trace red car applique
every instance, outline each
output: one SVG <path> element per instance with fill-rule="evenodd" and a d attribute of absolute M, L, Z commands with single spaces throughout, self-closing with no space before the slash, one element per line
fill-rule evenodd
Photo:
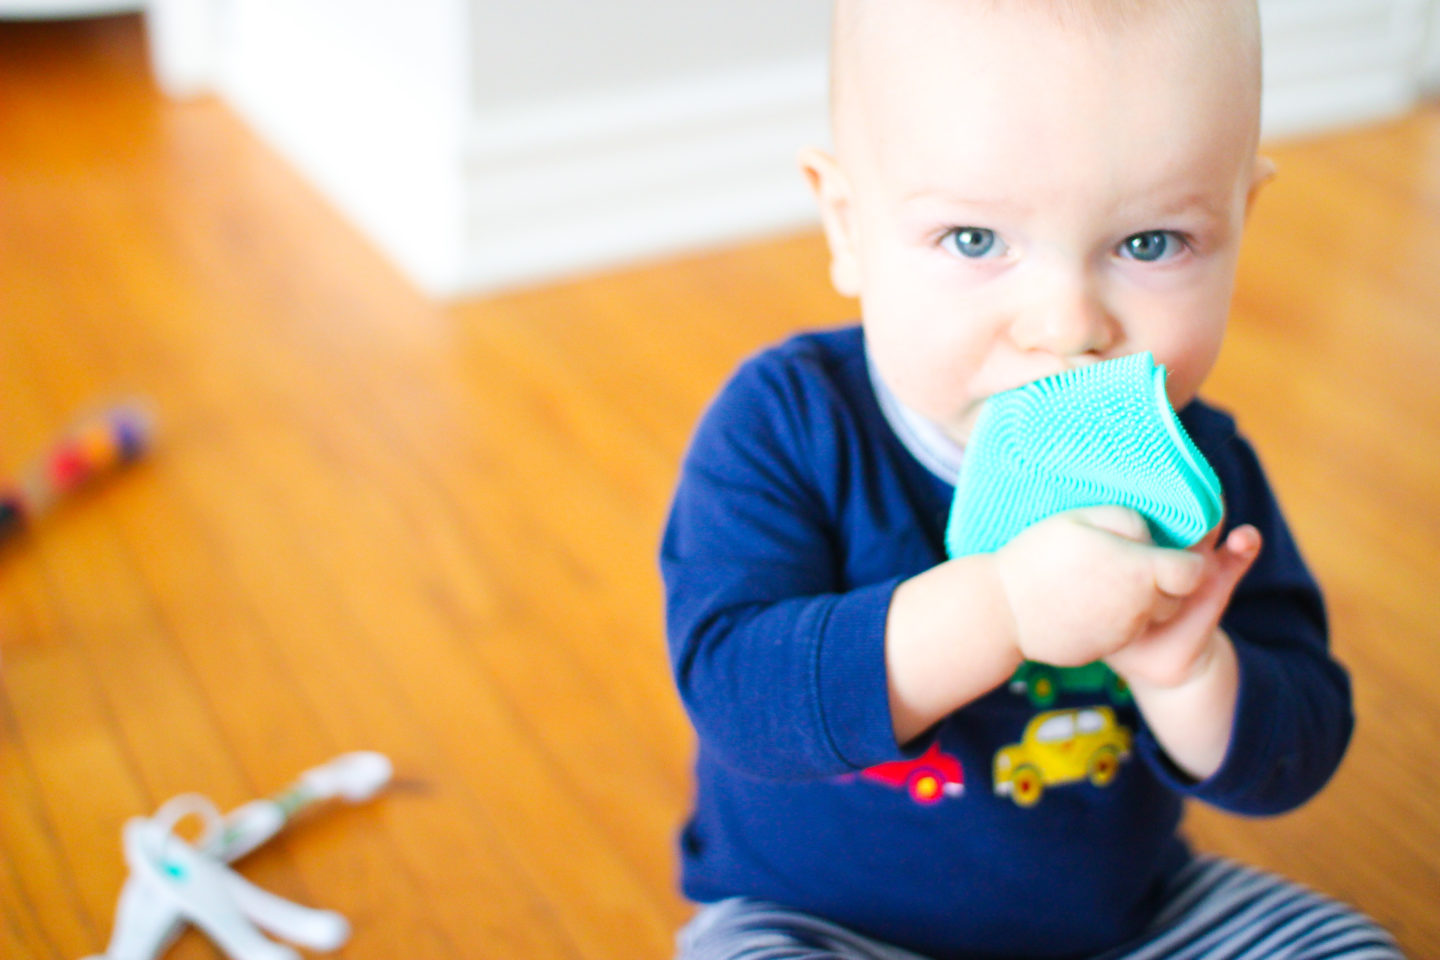
<path fill-rule="evenodd" d="M 889 762 L 860 771 L 859 776 L 870 781 L 906 790 L 915 802 L 927 805 L 935 804 L 947 797 L 957 798 L 964 793 L 964 776 L 962 766 L 956 758 L 941 751 L 938 739 L 919 758 Z"/>

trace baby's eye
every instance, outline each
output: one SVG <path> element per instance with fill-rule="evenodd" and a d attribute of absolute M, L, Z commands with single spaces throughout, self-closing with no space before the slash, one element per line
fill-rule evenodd
<path fill-rule="evenodd" d="M 959 227 L 948 232 L 941 243 L 951 252 L 968 259 L 979 259 L 1002 255 L 1007 249 L 1003 241 L 991 229 L 971 227 Z"/>
<path fill-rule="evenodd" d="M 1186 249 L 1186 243 L 1182 236 L 1176 232 L 1163 230 L 1138 233 L 1125 239 L 1118 248 L 1121 256 L 1141 262 L 1156 262 L 1176 257 Z"/>

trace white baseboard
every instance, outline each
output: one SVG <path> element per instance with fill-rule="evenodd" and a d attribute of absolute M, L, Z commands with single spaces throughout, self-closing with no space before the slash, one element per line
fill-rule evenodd
<path fill-rule="evenodd" d="M 1306 83 L 1275 87 L 1267 94 L 1263 130 L 1267 142 L 1310 136 L 1343 127 L 1377 122 L 1400 116 L 1413 107 L 1417 99 L 1417 92 L 1413 78 L 1399 78 L 1391 71 L 1383 70 L 1326 80 L 1318 78 Z"/>

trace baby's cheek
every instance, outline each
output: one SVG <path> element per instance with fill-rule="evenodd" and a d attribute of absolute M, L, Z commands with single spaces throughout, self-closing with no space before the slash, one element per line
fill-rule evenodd
<path fill-rule="evenodd" d="M 946 363 L 943 357 L 932 353 L 916 355 L 913 368 L 914 397 L 907 402 L 912 408 L 938 423 L 952 427 L 975 403 L 967 387 L 971 374 L 962 364 Z"/>
<path fill-rule="evenodd" d="M 1166 385 L 1168 397 L 1175 408 L 1179 409 L 1195 398 L 1217 361 L 1223 336 L 1223 326 L 1209 323 L 1197 323 L 1177 331 L 1176 335 L 1167 337 L 1149 348 L 1155 355 L 1157 362 L 1163 364 L 1167 371 Z"/>

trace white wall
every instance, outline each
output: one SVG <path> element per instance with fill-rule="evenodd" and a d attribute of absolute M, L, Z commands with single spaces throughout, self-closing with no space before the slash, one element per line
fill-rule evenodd
<path fill-rule="evenodd" d="M 722 4 L 622 0 L 182 0 L 222 11 L 220 91 L 426 291 L 451 296 L 543 280 L 813 222 L 812 204 L 793 163 L 800 145 L 826 141 L 826 62 L 829 4 L 826 0 L 731 0 Z M 1395 114 L 1415 102 L 1423 72 L 1440 81 L 1440 37 L 1427 42 L 1425 26 L 1440 0 L 1261 0 L 1266 37 L 1265 135 L 1292 136 Z"/>
<path fill-rule="evenodd" d="M 824 56 L 828 34 L 829 10 L 828 0 L 727 0 L 723 3 L 678 3 L 673 0 L 532 0 L 526 2 L 479 2 L 473 6 L 474 102 L 481 109 L 566 100 L 582 93 L 637 91 L 699 77 L 727 74 Z"/>

